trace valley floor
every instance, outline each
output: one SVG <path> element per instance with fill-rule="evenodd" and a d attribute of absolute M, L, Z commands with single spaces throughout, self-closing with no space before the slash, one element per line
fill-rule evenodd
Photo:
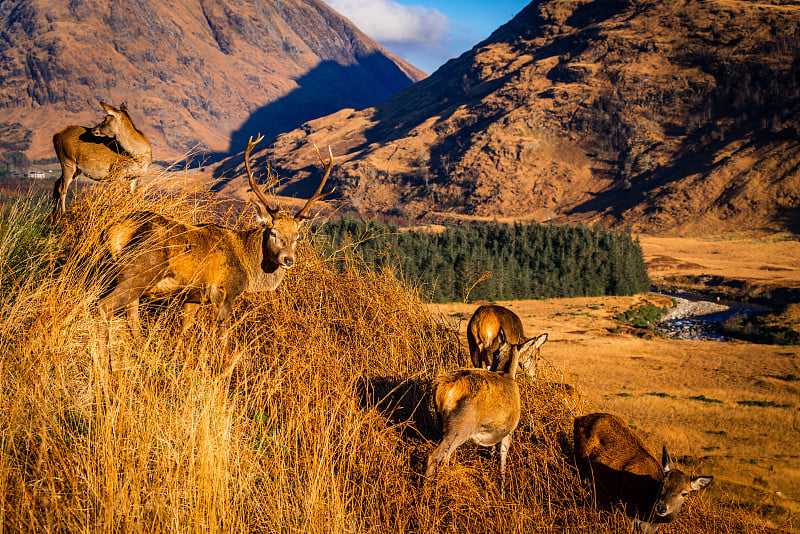
<path fill-rule="evenodd" d="M 686 341 L 667 339 L 641 331 L 621 327 L 612 317 L 647 300 L 663 306 L 667 299 L 652 294 L 629 297 L 598 297 L 500 302 L 521 316 L 527 336 L 547 332 L 550 338 L 542 350 L 544 363 L 563 373 L 564 380 L 578 388 L 589 411 L 606 411 L 622 416 L 655 452 L 664 444 L 693 473 L 714 475 L 717 482 L 707 492 L 710 497 L 735 500 L 760 513 L 780 529 L 797 529 L 800 507 L 800 347 L 755 344 L 738 341 Z M 800 287 L 800 243 L 781 237 L 770 239 L 703 240 L 640 237 L 654 282 L 683 275 L 715 275 L 744 280 L 752 287 Z M 480 303 L 468 304 L 431 304 L 432 311 L 465 335 L 468 319 Z M 468 357 L 464 338 L 464 358 Z"/>

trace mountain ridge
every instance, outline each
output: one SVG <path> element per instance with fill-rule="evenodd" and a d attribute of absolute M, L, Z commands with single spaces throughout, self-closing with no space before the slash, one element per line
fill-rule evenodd
<path fill-rule="evenodd" d="M 349 209 L 420 221 L 442 211 L 464 216 L 523 217 L 543 221 L 621 224 L 637 231 L 683 233 L 800 229 L 800 49 L 800 4 L 786 2 L 760 3 L 732 0 L 662 3 L 645 0 L 536 0 L 468 52 L 446 63 L 430 76 L 366 110 L 343 110 L 284 134 L 254 156 L 256 161 L 269 161 L 288 182 L 277 191 L 294 194 L 313 168 L 314 151 L 304 147 L 310 142 L 332 145 L 339 161 L 331 179 Z M 221 191 L 232 196 L 244 195 L 238 158 L 222 164 L 217 172 L 235 176 Z"/>

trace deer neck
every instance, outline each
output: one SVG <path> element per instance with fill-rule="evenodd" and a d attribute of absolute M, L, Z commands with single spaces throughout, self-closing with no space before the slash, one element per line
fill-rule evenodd
<path fill-rule="evenodd" d="M 146 135 L 130 124 L 130 128 L 126 128 L 117 134 L 116 139 L 120 146 L 135 160 L 140 163 L 149 162 L 152 160 L 152 151 L 150 143 Z"/>
<path fill-rule="evenodd" d="M 260 226 L 246 231 L 245 238 L 245 248 L 248 260 L 247 265 L 248 277 L 249 283 L 247 292 L 265 291 L 274 291 L 280 284 L 285 274 L 286 269 L 276 263 L 269 262 L 264 260 L 262 249 L 262 243 L 265 233 L 269 231 L 269 227 Z"/>

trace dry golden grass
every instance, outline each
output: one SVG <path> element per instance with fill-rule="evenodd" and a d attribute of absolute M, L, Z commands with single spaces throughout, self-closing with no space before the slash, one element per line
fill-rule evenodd
<path fill-rule="evenodd" d="M 598 297 L 500 302 L 520 315 L 527 336 L 548 332 L 548 341 L 542 348 L 542 357 L 554 370 L 553 379 L 568 383 L 579 389 L 583 402 L 576 413 L 599 411 L 619 414 L 641 435 L 652 451 L 658 452 L 664 443 L 689 471 L 715 476 L 715 482 L 701 497 L 720 502 L 735 501 L 767 518 L 773 526 L 796 531 L 800 502 L 800 446 L 798 440 L 800 397 L 800 382 L 778 378 L 800 375 L 800 351 L 799 347 L 762 345 L 741 342 L 691 341 L 674 340 L 622 327 L 612 317 L 647 300 L 662 307 L 669 299 L 655 294 L 629 297 Z M 430 304 L 432 312 L 456 321 L 463 318 L 458 326 L 465 340 L 467 319 L 479 304 Z M 740 401 L 766 402 L 773 406 L 745 406 Z M 691 398 L 701 396 L 716 401 L 705 401 Z"/>
<path fill-rule="evenodd" d="M 626 532 L 631 526 L 621 513 L 595 510 L 591 493 L 576 479 L 569 452 L 572 416 L 582 410 L 555 385 L 561 372 L 546 366 L 541 383 L 521 382 L 525 411 L 510 454 L 507 499 L 500 500 L 496 463 L 488 452 L 469 445 L 458 450 L 450 467 L 443 468 L 429 492 L 423 491 L 421 473 L 438 436 L 426 403 L 427 383 L 438 371 L 458 367 L 463 360 L 457 335 L 436 323 L 416 290 L 385 271 L 374 271 L 349 254 L 335 261 L 321 256 L 311 235 L 301 243 L 299 265 L 289 273 L 277 293 L 251 294 L 237 304 L 231 336 L 233 357 L 224 359 L 208 313 L 190 332 L 183 349 L 176 352 L 176 306 L 153 307 L 143 314 L 146 338 L 140 346 L 132 342 L 121 317 L 113 322 L 112 354 L 126 364 L 111 376 L 99 356 L 94 303 L 110 280 L 100 256 L 102 231 L 112 220 L 135 209 L 150 208 L 193 223 L 212 220 L 214 208 L 201 192 L 129 198 L 118 187 L 99 187 L 74 200 L 70 214 L 23 269 L 13 262 L 19 229 L 39 220 L 31 207 L 19 203 L 0 231 L 0 374 L 1 386 L 0 524 L 5 532 L 500 532 Z M 710 504 L 702 497 L 691 501 L 680 521 L 664 530 L 671 533 L 764 531 L 740 510 Z M 235 225 L 243 223 L 232 211 L 221 217 Z"/>
<path fill-rule="evenodd" d="M 790 234 L 773 234 L 753 237 L 731 235 L 723 238 L 664 237 L 645 235 L 639 237 L 651 277 L 655 280 L 688 275 L 699 275 L 703 274 L 740 280 L 766 287 L 800 287 L 800 240 Z"/>

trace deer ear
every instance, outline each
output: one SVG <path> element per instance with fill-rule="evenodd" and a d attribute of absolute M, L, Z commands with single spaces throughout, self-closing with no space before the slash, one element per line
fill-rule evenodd
<path fill-rule="evenodd" d="M 540 338 L 531 338 L 523 343 L 519 348 L 520 356 L 521 361 L 527 357 L 528 353 L 537 348 L 542 344 L 539 341 Z"/>
<path fill-rule="evenodd" d="M 492 351 L 492 362 L 490 367 L 490 371 L 499 371 L 505 367 L 510 356 L 511 346 L 507 341 L 504 330 L 500 327 L 498 334 L 492 343 L 491 349 Z"/>
<path fill-rule="evenodd" d="M 713 481 L 713 477 L 709 476 L 702 476 L 691 479 L 690 486 L 693 491 L 697 491 L 702 489 L 706 487 Z"/>
<path fill-rule="evenodd" d="M 534 346 L 534 348 L 538 349 L 539 348 L 547 341 L 548 335 L 549 334 L 545 333 L 543 334 L 542 334 L 536 338 L 536 342 Z"/>
<path fill-rule="evenodd" d="M 674 461 L 669 454 L 665 446 L 663 446 L 662 451 L 662 466 L 665 473 L 667 473 L 675 469 Z"/>
<path fill-rule="evenodd" d="M 507 343 L 507 338 L 503 328 L 501 327 L 500 326 L 497 336 L 498 344 L 501 346 Z"/>
<path fill-rule="evenodd" d="M 115 114 L 119 111 L 111 105 L 104 102 L 100 101 L 100 104 L 103 109 L 109 114 Z"/>
<path fill-rule="evenodd" d="M 265 209 L 265 208 L 260 201 L 251 198 L 249 201 L 251 205 L 255 208 L 256 214 L 256 219 L 259 224 L 265 224 L 270 225 L 275 221 L 269 211 Z"/>
<path fill-rule="evenodd" d="M 127 113 L 128 111 L 126 104 L 124 102 L 122 102 L 119 109 Z"/>

